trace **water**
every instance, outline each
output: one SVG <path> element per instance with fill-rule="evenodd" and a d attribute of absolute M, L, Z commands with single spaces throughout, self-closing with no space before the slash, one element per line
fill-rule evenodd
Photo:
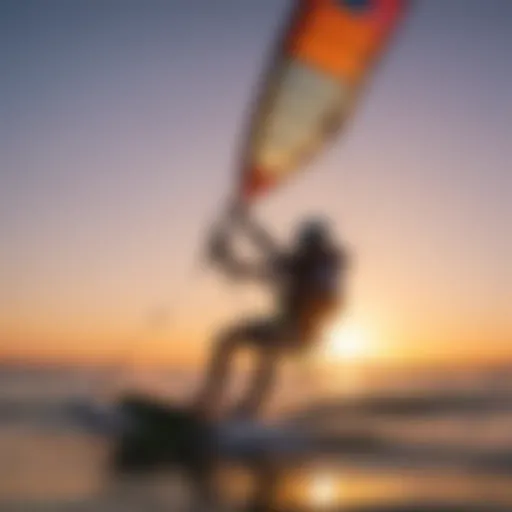
<path fill-rule="evenodd" d="M 481 370 L 445 370 L 404 371 L 380 369 L 366 372 L 356 393 L 340 396 L 333 385 L 310 403 L 292 403 L 290 391 L 283 391 L 274 415 L 293 418 L 289 421 L 318 437 L 329 440 L 329 448 L 301 465 L 284 466 L 280 474 L 278 504 L 284 510 L 339 510 L 392 511 L 409 510 L 512 511 L 512 371 L 494 369 Z M 107 400 L 115 390 L 112 372 L 95 370 L 4 368 L 0 371 L 0 508 L 2 512 L 33 510 L 125 511 L 136 510 L 186 510 L 188 495 L 186 485 L 175 475 L 166 474 L 128 482 L 113 481 L 106 470 L 109 441 L 76 430 L 70 415 L 70 404 L 85 400 Z M 149 373 L 137 379 L 137 385 L 162 393 L 169 389 L 184 401 L 193 384 L 192 376 L 182 372 Z M 228 475 L 227 493 L 243 495 L 244 481 L 239 470 Z M 336 380 L 333 375 L 328 380 L 333 384 Z"/>

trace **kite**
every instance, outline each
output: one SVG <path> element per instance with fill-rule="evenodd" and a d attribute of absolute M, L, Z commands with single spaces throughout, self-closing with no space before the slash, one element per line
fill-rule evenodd
<path fill-rule="evenodd" d="M 382 55 L 407 8 L 408 0 L 295 0 L 290 17 L 283 31 L 269 70 L 264 79 L 250 122 L 249 132 L 242 157 L 242 168 L 236 192 L 237 199 L 249 203 L 276 188 L 305 167 L 334 136 L 338 134 L 350 118 L 361 90 Z"/>

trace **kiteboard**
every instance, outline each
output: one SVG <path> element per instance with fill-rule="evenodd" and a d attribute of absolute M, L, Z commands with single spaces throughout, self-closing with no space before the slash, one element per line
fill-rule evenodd
<path fill-rule="evenodd" d="M 217 422 L 208 422 L 196 415 L 191 409 L 142 394 L 132 394 L 121 397 L 110 406 L 99 406 L 92 403 L 83 403 L 72 412 L 75 426 L 90 434 L 98 435 L 110 440 L 112 445 L 110 463 L 111 469 L 117 473 L 140 473 L 162 468 L 182 468 L 194 470 L 201 469 L 216 460 L 230 460 L 245 464 L 252 464 L 261 460 L 293 458 L 312 450 L 312 440 L 300 430 L 279 422 L 267 422 L 255 419 L 227 419 Z"/>

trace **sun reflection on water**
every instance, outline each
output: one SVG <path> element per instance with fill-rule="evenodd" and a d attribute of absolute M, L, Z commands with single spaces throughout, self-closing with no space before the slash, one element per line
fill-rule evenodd
<path fill-rule="evenodd" d="M 308 488 L 309 497 L 308 502 L 316 509 L 325 509 L 340 501 L 340 484 L 339 479 L 328 473 L 319 473 L 311 476 Z"/>

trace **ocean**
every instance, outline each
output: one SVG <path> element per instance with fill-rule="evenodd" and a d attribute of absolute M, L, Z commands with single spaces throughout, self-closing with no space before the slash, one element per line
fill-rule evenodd
<path fill-rule="evenodd" d="M 267 421 L 288 423 L 321 440 L 322 449 L 301 464 L 282 465 L 276 510 L 326 510 L 380 512 L 429 511 L 512 511 L 512 367 L 476 369 L 446 368 L 401 369 L 385 368 L 361 370 L 356 376 L 342 370 L 322 373 L 316 394 L 311 392 L 312 384 L 302 382 L 304 393 L 292 382 L 279 396 Z M 106 468 L 110 441 L 79 429 L 72 413 L 74 404 L 88 402 L 109 402 L 125 384 L 114 370 L 101 369 L 6 366 L 0 368 L 0 508 L 1 512 L 22 511 L 74 511 L 189 510 L 189 490 L 179 475 L 162 473 L 146 478 L 114 479 Z M 187 393 L 194 387 L 194 376 L 185 371 L 148 371 L 131 380 L 131 386 L 186 401 Z M 247 484 L 239 467 L 228 478 L 226 507 L 239 511 Z"/>

